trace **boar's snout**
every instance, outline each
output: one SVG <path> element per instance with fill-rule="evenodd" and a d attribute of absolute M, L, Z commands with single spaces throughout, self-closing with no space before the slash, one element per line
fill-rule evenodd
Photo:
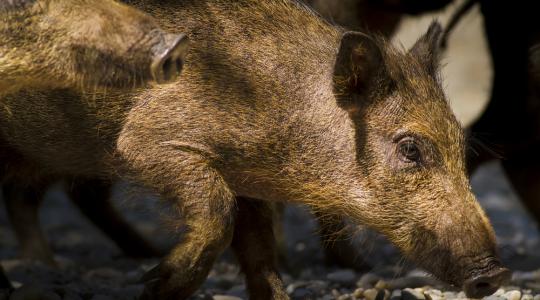
<path fill-rule="evenodd" d="M 488 264 L 489 267 L 479 272 L 473 272 L 473 275 L 463 283 L 463 288 L 468 298 L 481 298 L 492 294 L 503 284 L 509 281 L 511 274 L 510 270 L 504 267 L 498 262 L 498 261 L 494 260 Z"/>
<path fill-rule="evenodd" d="M 183 66 L 183 61 L 187 48 L 188 40 L 186 36 L 182 34 L 166 34 L 162 40 L 153 47 L 153 55 L 154 55 L 151 66 L 151 70 L 153 78 L 157 83 L 166 83 L 175 80 L 181 71 Z"/>

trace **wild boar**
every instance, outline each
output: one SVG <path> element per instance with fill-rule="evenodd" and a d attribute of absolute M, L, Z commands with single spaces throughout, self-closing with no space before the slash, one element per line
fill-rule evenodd
<path fill-rule="evenodd" d="M 178 207 L 179 219 L 187 228 L 183 239 L 146 278 L 145 299 L 183 299 L 193 293 L 205 279 L 216 257 L 232 243 L 241 261 L 251 298 L 286 298 L 274 261 L 272 225 L 267 213 L 277 201 L 303 203 L 322 215 L 343 216 L 381 232 L 410 258 L 442 280 L 462 287 L 470 298 L 492 294 L 510 274 L 499 262 L 492 227 L 471 191 L 465 167 L 465 145 L 462 129 L 450 109 L 438 79 L 437 49 L 442 29 L 435 22 L 409 51 L 398 50 L 386 41 L 357 32 L 346 32 L 329 24 L 299 2 L 280 0 L 263 1 L 187 0 L 163 5 L 156 1 L 129 2 L 159 19 L 162 27 L 188 33 L 193 45 L 181 80 L 173 84 L 142 89 L 133 93 L 77 94 L 65 90 L 20 93 L 26 100 L 24 105 L 14 97 L 6 97 L 4 105 L 15 113 L 9 119 L 4 112 L 0 117 L 1 135 L 19 156 L 19 167 L 8 170 L 10 177 L 24 179 L 18 172 L 32 168 L 48 176 L 74 176 L 110 178 L 121 174 L 159 193 Z M 245 197 L 256 199 L 245 206 Z"/>

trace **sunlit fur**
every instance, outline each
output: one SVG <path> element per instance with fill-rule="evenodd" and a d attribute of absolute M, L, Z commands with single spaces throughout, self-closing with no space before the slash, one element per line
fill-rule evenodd
<path fill-rule="evenodd" d="M 113 87 L 129 87 L 139 86 L 151 80 L 150 67 L 153 58 L 152 47 L 163 38 L 163 34 L 152 19 L 137 10 L 112 0 L 50 0 L 16 1 L 10 0 L 0 6 L 0 95 L 12 92 L 26 87 L 39 88 L 73 88 L 91 91 Z"/>
<path fill-rule="evenodd" d="M 363 88 L 335 86 L 357 80 L 336 80 L 334 72 L 343 31 L 324 22 L 302 5 L 285 0 L 257 1 L 193 0 L 164 2 L 155 0 L 129 3 L 152 14 L 164 28 L 189 33 L 192 46 L 183 75 L 176 83 L 123 94 L 93 94 L 79 98 L 61 91 L 53 93 L 27 93 L 25 105 L 9 97 L 5 104 L 13 114 L 0 114 L 1 133 L 15 149 L 45 174 L 113 177 L 122 174 L 152 189 L 176 204 L 183 221 L 189 228 L 182 241 L 148 276 L 144 299 L 185 298 L 197 289 L 205 278 L 215 258 L 236 238 L 232 234 L 258 234 L 259 226 L 251 226 L 249 231 L 235 229 L 235 218 L 239 218 L 235 195 L 269 202 L 285 201 L 305 204 L 322 214 L 341 214 L 383 233 L 408 256 L 441 279 L 458 285 L 496 259 L 495 242 L 490 224 L 471 193 L 464 167 L 464 146 L 462 130 L 452 114 L 433 69 L 435 56 L 429 50 L 430 38 L 423 39 L 410 54 L 383 41 L 364 39 L 354 52 L 371 57 L 381 57 L 380 63 L 369 68 L 351 65 L 350 70 L 370 71 L 370 75 L 350 73 L 350 77 L 370 79 Z M 254 259 L 240 260 L 243 270 L 264 269 L 260 274 L 249 273 L 248 286 L 264 287 L 264 293 L 285 298 L 272 258 L 272 247 L 261 247 L 273 237 L 268 233 L 239 240 L 243 254 Z M 396 153 L 396 137 L 405 131 L 426 143 L 425 163 L 415 169 L 405 166 Z M 256 299 L 258 289 L 249 291 Z M 348 97 L 347 106 L 340 101 Z"/>

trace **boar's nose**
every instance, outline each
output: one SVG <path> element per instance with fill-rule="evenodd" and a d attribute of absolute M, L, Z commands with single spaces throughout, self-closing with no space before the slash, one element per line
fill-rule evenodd
<path fill-rule="evenodd" d="M 492 294 L 505 282 L 509 281 L 511 274 L 510 270 L 502 267 L 498 267 L 485 273 L 477 275 L 465 281 L 463 288 L 468 298 L 481 298 Z"/>
<path fill-rule="evenodd" d="M 158 83 L 166 83 L 175 80 L 182 70 L 183 62 L 187 48 L 188 42 L 188 38 L 182 34 L 178 35 L 174 34 L 165 34 L 163 40 L 153 48 L 154 58 L 152 62 L 151 69 L 153 79 Z"/>

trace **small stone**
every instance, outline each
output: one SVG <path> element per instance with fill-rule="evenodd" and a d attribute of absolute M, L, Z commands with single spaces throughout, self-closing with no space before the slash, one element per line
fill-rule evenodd
<path fill-rule="evenodd" d="M 482 299 L 484 300 L 502 300 L 506 299 L 499 296 L 492 295 L 484 298 Z"/>
<path fill-rule="evenodd" d="M 12 300 L 61 300 L 61 297 L 57 294 L 51 291 L 46 290 L 41 287 L 33 285 L 24 285 L 12 293 L 9 299 Z"/>
<path fill-rule="evenodd" d="M 413 289 L 407 288 L 403 290 L 402 291 L 402 299 L 405 300 L 424 300 L 426 299 L 423 293 L 420 292 Z"/>
<path fill-rule="evenodd" d="M 374 300 L 376 299 L 378 294 L 378 290 L 377 290 L 373 288 L 372 289 L 368 289 L 364 291 L 363 296 L 366 300 Z"/>
<path fill-rule="evenodd" d="M 358 299 L 362 298 L 364 295 L 364 289 L 362 288 L 358 288 L 353 292 L 353 296 Z"/>
<path fill-rule="evenodd" d="M 327 277 L 328 280 L 339 284 L 348 285 L 353 285 L 355 281 L 356 277 L 356 275 L 354 271 L 350 270 L 338 270 L 340 271 L 333 272 L 328 274 Z"/>
<path fill-rule="evenodd" d="M 242 300 L 242 298 L 234 296 L 224 295 L 214 295 L 213 298 L 215 300 Z"/>
<path fill-rule="evenodd" d="M 290 294 L 292 298 L 297 299 L 303 299 L 310 298 L 312 295 L 311 291 L 305 288 L 296 288 L 293 293 Z"/>
<path fill-rule="evenodd" d="M 439 290 L 433 289 L 427 289 L 424 293 L 426 299 L 436 300 L 440 300 L 444 299 L 443 293 Z"/>
<path fill-rule="evenodd" d="M 534 300 L 540 300 L 540 294 L 538 294 L 534 296 L 533 299 Z"/>
<path fill-rule="evenodd" d="M 500 288 L 492 295 L 495 296 L 502 296 L 505 292 L 506 291 L 502 288 Z"/>
<path fill-rule="evenodd" d="M 456 293 L 452 292 L 443 292 L 443 297 L 446 299 L 452 299 L 457 298 Z"/>
<path fill-rule="evenodd" d="M 533 296 L 529 294 L 526 294 L 522 296 L 521 299 L 522 300 L 533 300 Z"/>
<path fill-rule="evenodd" d="M 340 296 L 336 299 L 339 300 L 348 300 L 352 299 L 351 295 L 347 294 L 344 294 Z"/>
<path fill-rule="evenodd" d="M 341 296 L 341 295 L 337 289 L 332 289 L 332 290 L 331 292 L 334 297 L 337 298 L 340 296 Z"/>
<path fill-rule="evenodd" d="M 457 298 L 464 299 L 466 299 L 467 298 L 464 292 L 462 291 L 457 294 Z"/>
<path fill-rule="evenodd" d="M 289 284 L 286 288 L 286 292 L 289 294 L 291 294 L 298 288 L 303 287 L 307 285 L 307 282 L 301 281 L 297 281 L 297 282 Z"/>
<path fill-rule="evenodd" d="M 378 289 L 385 289 L 389 286 L 388 285 L 384 280 L 380 280 L 375 284 L 375 288 Z"/>
<path fill-rule="evenodd" d="M 365 273 L 356 283 L 356 285 L 359 287 L 366 288 L 373 287 L 380 279 L 380 277 L 374 274 L 370 273 Z"/>
<path fill-rule="evenodd" d="M 516 290 L 512 291 L 507 292 L 500 297 L 502 297 L 508 300 L 520 300 L 521 296 L 521 292 Z"/>
<path fill-rule="evenodd" d="M 397 300 L 401 299 L 402 295 L 402 291 L 398 289 L 397 290 L 393 290 L 390 296 L 390 299 L 393 300 Z"/>

